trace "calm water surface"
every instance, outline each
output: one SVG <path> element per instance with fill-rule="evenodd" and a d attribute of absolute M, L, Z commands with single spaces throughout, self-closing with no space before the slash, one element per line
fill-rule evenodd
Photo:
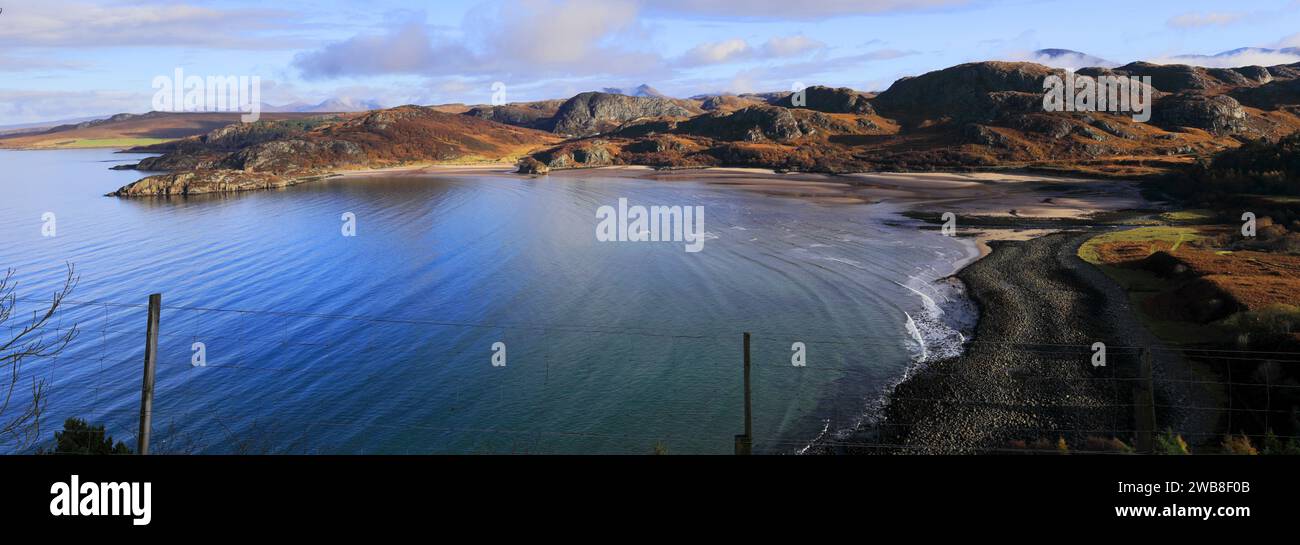
<path fill-rule="evenodd" d="M 74 264 L 82 279 L 56 327 L 77 327 L 80 335 L 60 357 L 29 362 L 22 377 L 49 381 L 46 429 L 73 415 L 106 424 L 112 436 L 135 442 L 147 294 L 160 291 L 164 297 L 155 407 L 154 450 L 177 452 L 412 453 L 465 452 L 649 453 L 658 446 L 672 453 L 729 453 L 742 426 L 741 332 L 753 331 L 755 449 L 792 453 L 827 428 L 851 426 L 916 361 L 953 350 L 962 299 L 936 281 L 973 250 L 964 242 L 917 230 L 890 205 L 830 206 L 699 184 L 607 179 L 524 178 L 511 175 L 333 179 L 280 191 L 184 199 L 125 200 L 101 196 L 141 175 L 107 168 L 139 157 L 88 149 L 82 151 L 0 151 L 0 266 L 15 269 L 21 297 L 47 297 L 60 283 L 66 262 Z M 596 209 L 622 197 L 634 204 L 704 206 L 707 238 L 701 253 L 686 253 L 680 243 L 602 243 L 595 240 Z M 794 341 L 807 344 L 807 367 L 796 368 L 789 362 Z M 355 213 L 358 237 L 342 237 L 340 216 Z M 56 217 L 56 237 L 42 237 L 42 214 Z M 495 342 L 506 344 L 506 366 L 491 365 Z M 206 346 L 206 367 L 191 365 L 195 342 Z"/>

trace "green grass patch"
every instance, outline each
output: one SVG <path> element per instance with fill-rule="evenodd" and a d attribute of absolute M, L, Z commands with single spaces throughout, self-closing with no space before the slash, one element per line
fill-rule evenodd
<path fill-rule="evenodd" d="M 1128 294 L 1131 304 L 1140 319 L 1152 333 L 1163 340 L 1181 343 L 1195 343 L 1229 338 L 1225 329 L 1215 324 L 1199 324 L 1188 322 L 1156 319 L 1142 310 L 1145 300 L 1171 287 L 1169 280 L 1161 278 L 1148 271 L 1103 263 L 1097 250 L 1101 244 L 1118 242 L 1143 244 L 1148 246 L 1149 253 L 1168 248 L 1174 254 L 1181 245 L 1202 238 L 1195 228 L 1183 227 L 1158 226 L 1103 233 L 1092 238 L 1079 247 L 1078 254 L 1080 258 L 1092 264 L 1117 283 Z"/>
<path fill-rule="evenodd" d="M 1159 219 L 1171 223 L 1194 224 L 1214 223 L 1219 215 L 1213 211 L 1204 209 L 1191 209 L 1189 210 L 1183 210 L 1166 212 L 1159 215 Z"/>
<path fill-rule="evenodd" d="M 1077 252 L 1080 258 L 1095 265 L 1103 265 L 1097 248 L 1102 244 L 1120 242 L 1129 243 L 1140 243 L 1148 245 L 1151 253 L 1164 248 L 1171 248 L 1175 251 L 1182 244 L 1202 238 L 1195 228 L 1184 227 L 1154 226 L 1104 233 L 1090 239 L 1082 245 Z"/>

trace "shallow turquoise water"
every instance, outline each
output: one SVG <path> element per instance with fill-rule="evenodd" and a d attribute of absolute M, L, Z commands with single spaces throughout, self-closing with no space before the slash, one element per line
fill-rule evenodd
<path fill-rule="evenodd" d="M 932 282 L 971 252 L 965 243 L 887 222 L 904 222 L 889 205 L 829 206 L 700 184 L 607 179 L 524 178 L 511 175 L 333 179 L 280 191 L 168 200 L 125 200 L 100 196 L 141 176 L 106 168 L 136 158 L 97 150 L 0 152 L 0 267 L 15 268 L 22 297 L 46 297 L 60 281 L 65 263 L 73 263 L 82 280 L 58 321 L 63 328 L 76 324 L 81 334 L 61 356 L 28 363 L 22 375 L 50 381 L 45 428 L 73 415 L 104 423 L 115 437 L 135 441 L 147 295 L 159 291 L 164 297 L 154 427 L 154 451 L 378 453 L 479 452 L 645 453 L 660 445 L 672 453 L 729 453 L 742 426 L 741 332 L 753 331 L 756 450 L 792 453 L 823 430 L 851 425 L 922 352 L 906 324 L 913 318 L 935 352 L 954 335 L 918 292 L 945 305 L 952 295 Z M 595 210 L 622 197 L 634 204 L 704 206 L 707 236 L 701 253 L 687 253 L 681 243 L 598 242 Z M 790 365 L 793 342 L 807 344 L 807 367 Z M 355 213 L 358 237 L 341 236 L 341 214 Z M 56 237 L 42 237 L 42 213 L 55 213 Z M 206 367 L 190 364 L 196 341 L 206 345 Z M 495 342 L 506 344 L 506 366 L 491 365 Z"/>

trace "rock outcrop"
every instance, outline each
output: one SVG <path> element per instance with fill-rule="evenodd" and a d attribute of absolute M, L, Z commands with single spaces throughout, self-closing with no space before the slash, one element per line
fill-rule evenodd
<path fill-rule="evenodd" d="M 700 98 L 700 108 L 707 112 L 726 112 L 733 111 L 747 107 L 768 104 L 765 100 L 752 96 L 726 95 L 711 95 Z"/>
<path fill-rule="evenodd" d="M 778 101 L 777 105 L 787 108 L 803 108 L 828 113 L 875 114 L 874 110 L 870 104 L 867 95 L 848 88 L 833 88 L 822 86 L 810 86 L 803 90 L 803 104 L 799 105 L 794 104 L 796 95 L 792 93 Z"/>
<path fill-rule="evenodd" d="M 675 132 L 721 140 L 759 142 L 768 140 L 775 141 L 788 141 L 819 134 L 859 134 L 874 127 L 868 121 L 847 123 L 818 111 L 795 109 L 773 106 L 751 106 L 732 112 L 714 112 L 677 123 Z"/>
<path fill-rule="evenodd" d="M 554 123 L 553 119 L 564 101 L 560 100 L 548 100 L 535 102 L 509 104 L 496 106 L 478 106 L 470 109 L 464 114 L 514 126 L 545 130 Z"/>
<path fill-rule="evenodd" d="M 1249 132 L 1251 128 L 1246 112 L 1238 101 L 1227 95 L 1208 95 L 1200 93 L 1181 93 L 1162 98 L 1153 105 L 1152 123 L 1169 130 L 1176 130 L 1182 127 L 1198 128 L 1216 135 L 1229 135 Z"/>
<path fill-rule="evenodd" d="M 216 169 L 217 170 L 198 170 L 150 176 L 123 187 L 107 195 L 121 197 L 160 197 L 223 193 L 287 187 L 315 179 L 311 177 L 286 177 L 273 174 Z"/>
<path fill-rule="evenodd" d="M 1044 79 L 1050 75 L 1064 76 L 1064 71 L 1030 63 L 994 62 L 964 64 L 914 77 L 900 79 L 870 102 L 882 116 L 901 118 L 917 122 L 947 119 L 962 122 L 984 122 L 999 118 L 1009 107 L 1022 112 L 1037 105 L 1040 110 Z"/>
<path fill-rule="evenodd" d="M 660 97 L 635 97 L 617 94 L 594 92 L 586 92 L 575 96 L 564 103 L 557 111 L 549 128 L 554 133 L 571 137 L 584 137 L 609 131 L 629 121 L 641 118 L 686 118 L 701 112 L 697 109 L 693 110 L 674 100 Z"/>
<path fill-rule="evenodd" d="M 1208 68 L 1185 65 L 1162 65 L 1145 62 L 1135 62 L 1107 71 L 1114 74 L 1138 77 L 1150 75 L 1152 87 L 1161 92 L 1170 93 L 1217 91 L 1233 87 L 1263 85 L 1273 80 L 1274 76 L 1269 69 L 1258 66 L 1251 66 L 1232 68 Z M 1088 73 L 1097 69 L 1084 69 L 1079 73 Z"/>

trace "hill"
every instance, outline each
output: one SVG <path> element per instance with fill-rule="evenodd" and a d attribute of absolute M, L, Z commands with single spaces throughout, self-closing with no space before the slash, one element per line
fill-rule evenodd
<path fill-rule="evenodd" d="M 1193 164 L 1196 159 L 1258 139 L 1274 140 L 1300 130 L 1299 65 L 1222 69 L 1137 63 L 1111 68 L 1082 68 L 1081 75 L 1152 75 L 1153 117 L 1149 123 L 1134 122 L 1131 113 L 1043 111 L 1043 81 L 1050 76 L 1064 76 L 1064 71 L 1032 63 L 974 62 L 900 80 L 876 96 L 847 89 L 811 87 L 801 107 L 787 93 L 773 97 L 765 104 L 731 98 L 730 108 L 716 107 L 690 118 L 639 118 L 597 135 L 583 136 L 535 154 L 521 164 L 521 171 L 536 173 L 554 169 L 626 164 L 672 167 L 741 166 L 820 172 L 1002 168 L 1052 168 L 1098 175 L 1139 175 L 1159 173 Z"/>
<path fill-rule="evenodd" d="M 0 137 L 0 148 L 36 149 L 81 148 L 125 148 L 153 144 L 202 134 L 240 121 L 240 113 L 188 113 L 153 112 L 144 114 L 117 114 L 108 118 L 8 134 Z M 266 120 L 285 120 L 306 118 L 317 114 L 299 113 L 263 113 L 262 118 Z"/>
<path fill-rule="evenodd" d="M 164 155 L 141 161 L 135 169 L 169 172 L 144 178 L 113 193 L 118 196 L 186 195 L 288 186 L 340 170 L 389 167 L 425 163 L 509 161 L 539 147 L 560 140 L 549 133 L 510 126 L 470 116 L 442 112 L 432 108 L 417 106 L 400 107 L 344 116 L 318 116 L 307 119 L 272 121 L 229 125 L 207 133 L 143 151 L 167 151 Z"/>
<path fill-rule="evenodd" d="M 1135 63 L 1112 68 L 1095 67 L 1078 70 L 1081 75 L 1151 76 L 1152 117 L 1148 123 L 1135 121 L 1131 112 L 1050 112 L 1043 108 L 1044 80 L 1066 72 L 1033 63 L 984 62 L 959 65 L 899 80 L 878 95 L 845 88 L 809 87 L 801 100 L 789 93 L 702 96 L 687 100 L 590 92 L 567 99 L 491 106 L 403 107 L 369 112 L 229 127 L 185 140 L 138 149 L 167 154 L 141 163 L 138 168 L 179 173 L 186 170 L 233 171 L 286 178 L 316 175 L 334 170 L 418 162 L 496 160 L 520 157 L 520 172 L 616 165 L 643 165 L 661 168 L 738 166 L 831 173 L 845 172 L 1033 168 L 1098 175 L 1139 176 L 1185 169 L 1202 159 L 1256 140 L 1275 141 L 1300 130 L 1300 65 L 1224 69 Z M 186 182 L 145 193 L 213 191 L 220 186 Z"/>

